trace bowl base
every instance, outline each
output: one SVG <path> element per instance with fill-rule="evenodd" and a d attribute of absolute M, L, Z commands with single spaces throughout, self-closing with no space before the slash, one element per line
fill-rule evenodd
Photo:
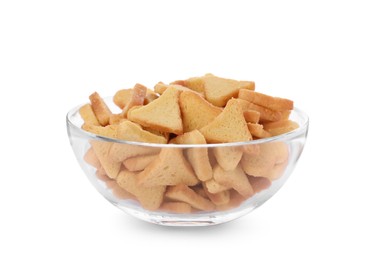
<path fill-rule="evenodd" d="M 252 211 L 256 207 L 251 207 L 240 210 L 236 210 L 223 212 L 219 214 L 215 212 L 211 214 L 207 213 L 181 214 L 170 214 L 162 212 L 154 212 L 142 210 L 141 211 L 122 206 L 117 204 L 116 206 L 128 214 L 147 222 L 159 225 L 168 226 L 181 227 L 204 226 L 209 226 L 221 224 L 231 221 L 240 217 L 247 214 Z"/>

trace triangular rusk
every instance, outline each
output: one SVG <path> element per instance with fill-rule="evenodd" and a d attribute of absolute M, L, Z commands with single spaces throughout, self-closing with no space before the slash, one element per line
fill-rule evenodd
<path fill-rule="evenodd" d="M 130 121 L 123 121 L 118 125 L 117 130 L 117 138 L 122 140 L 139 142 L 154 143 L 160 143 L 164 144 L 168 142 L 164 136 L 154 134 L 148 131 L 142 129 L 140 125 L 137 124 Z"/>
<path fill-rule="evenodd" d="M 222 143 L 235 142 L 248 141 L 253 139 L 248 129 L 247 124 L 244 118 L 242 110 L 240 105 L 236 99 L 230 99 L 225 108 L 221 114 L 216 117 L 213 121 L 204 127 L 199 130 L 204 136 L 208 143 Z"/>
<path fill-rule="evenodd" d="M 113 159 L 109 154 L 109 152 L 113 143 L 109 142 L 92 140 L 91 143 L 93 149 L 103 168 L 107 174 L 111 179 L 115 179 L 117 176 L 120 170 L 121 166 L 121 162 L 118 162 L 114 160 Z"/>
<path fill-rule="evenodd" d="M 193 169 L 183 156 L 183 148 L 163 148 L 159 154 L 159 158 L 146 167 L 145 170 L 139 173 L 139 183 L 144 185 L 148 187 L 164 185 L 170 185 L 185 184 L 191 186 L 195 185 L 199 182 L 197 178 L 194 173 Z"/>
<path fill-rule="evenodd" d="M 163 196 L 166 188 L 166 186 L 146 187 L 142 187 L 144 186 L 138 184 L 138 174 L 124 170 L 120 172 L 117 178 L 117 182 L 120 187 L 130 193 L 134 195 L 139 201 L 144 208 L 150 210 L 155 210 L 159 208 L 163 200 Z"/>
<path fill-rule="evenodd" d="M 180 94 L 179 103 L 182 115 L 184 132 L 189 132 L 196 129 L 200 129 L 215 119 L 222 111 L 222 109 L 211 104 L 199 95 L 190 91 L 185 91 Z"/>
<path fill-rule="evenodd" d="M 206 147 L 197 148 L 196 146 L 192 148 L 186 148 L 186 152 L 187 158 L 193 168 L 198 179 L 202 181 L 206 181 L 212 178 L 212 169 L 211 165 L 209 161 L 208 148 Z M 197 130 L 193 130 L 182 135 L 175 137 L 177 138 L 172 139 L 172 143 L 183 144 L 206 144 L 206 141 L 203 135 Z"/>
<path fill-rule="evenodd" d="M 239 164 L 234 170 L 228 171 L 223 170 L 219 165 L 216 165 L 213 170 L 213 178 L 220 184 L 224 186 L 232 188 L 238 192 L 244 197 L 247 198 L 251 197 L 254 193 L 253 189 L 248 180 L 247 176 Z"/>
<path fill-rule="evenodd" d="M 239 90 L 243 88 L 247 89 L 254 90 L 255 86 L 254 82 L 250 81 L 240 81 L 229 79 L 217 77 L 213 75 L 209 74 L 210 75 L 205 75 L 202 79 L 204 83 L 204 91 L 206 99 L 214 105 L 219 106 L 225 106 L 228 100 L 233 97 L 237 97 Z"/>
<path fill-rule="evenodd" d="M 174 88 L 168 88 L 159 98 L 144 106 L 138 107 L 129 111 L 128 112 L 128 119 L 141 125 L 147 127 L 163 132 L 168 132 L 173 133 L 178 135 L 183 133 L 183 128 L 181 114 L 178 102 L 180 91 Z"/>

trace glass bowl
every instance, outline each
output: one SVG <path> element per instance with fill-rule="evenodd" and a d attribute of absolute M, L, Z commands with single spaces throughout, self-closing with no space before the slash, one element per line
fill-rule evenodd
<path fill-rule="evenodd" d="M 308 116 L 296 107 L 290 115 L 290 119 L 298 123 L 300 127 L 288 133 L 273 137 L 245 142 L 201 145 L 160 144 L 131 142 L 99 136 L 81 129 L 83 121 L 80 115 L 79 106 L 69 111 L 66 117 L 68 134 L 73 151 L 83 171 L 93 186 L 111 203 L 125 212 L 135 217 L 151 223 L 170 226 L 202 226 L 220 224 L 236 219 L 247 214 L 264 203 L 276 193 L 286 181 L 294 169 L 303 149 L 306 140 L 308 129 Z M 214 178 L 203 182 L 197 180 L 195 176 L 186 176 L 194 170 L 188 160 L 197 160 L 200 164 L 199 171 L 209 164 L 214 171 Z M 117 109 L 110 98 L 105 98 L 106 102 L 113 112 Z M 155 183 L 167 175 L 168 179 L 163 180 L 163 185 L 151 184 Z M 150 178 L 145 181 L 144 175 L 152 175 L 154 179 Z M 94 152 L 103 156 L 98 159 Z M 204 176 L 204 171 L 198 173 Z"/>

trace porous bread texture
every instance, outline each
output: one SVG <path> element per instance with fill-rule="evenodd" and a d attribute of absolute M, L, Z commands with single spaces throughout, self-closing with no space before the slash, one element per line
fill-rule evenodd
<path fill-rule="evenodd" d="M 90 125 L 100 126 L 100 124 L 96 117 L 91 105 L 90 104 L 86 104 L 80 108 L 79 112 L 85 124 Z"/>
<path fill-rule="evenodd" d="M 178 135 L 183 133 L 183 127 L 180 109 L 179 106 L 179 97 L 180 91 L 174 88 L 168 88 L 160 97 L 147 105 L 138 107 L 129 111 L 127 115 L 128 119 L 141 125 L 146 127 L 150 127 L 154 129 L 162 132 L 166 132 L 173 133 Z"/>
<path fill-rule="evenodd" d="M 180 94 L 179 100 L 179 104 L 181 111 L 184 132 L 189 132 L 196 129 L 200 129 L 205 126 L 211 122 L 222 112 L 222 108 L 217 107 L 213 105 L 199 95 L 193 92 L 189 91 L 185 91 Z"/>
<path fill-rule="evenodd" d="M 106 104 L 97 92 L 95 92 L 89 96 L 89 98 L 91 102 L 92 109 L 96 117 L 101 125 L 104 126 L 108 125 L 109 121 L 109 119 L 112 113 Z"/>
<path fill-rule="evenodd" d="M 121 162 L 116 162 L 118 161 L 113 160 L 113 157 L 109 156 L 109 153 L 113 143 L 102 141 L 91 140 L 91 144 L 92 148 L 106 173 L 111 179 L 115 179 L 117 176 L 120 170 L 121 166 Z"/>
<path fill-rule="evenodd" d="M 187 158 L 193 169 L 196 175 L 200 181 L 204 181 L 208 180 L 212 178 L 212 168 L 210 164 L 208 153 L 208 148 L 204 147 L 197 148 L 196 146 L 192 148 L 186 148 L 186 152 Z M 186 133 L 175 138 L 171 140 L 172 143 L 181 144 L 206 144 L 204 136 L 197 130 L 193 130 L 193 131 Z"/>
<path fill-rule="evenodd" d="M 216 106 L 225 106 L 228 100 L 234 97 L 237 97 L 240 89 L 244 88 L 254 90 L 255 86 L 254 82 L 246 81 L 240 81 L 229 79 L 217 77 L 213 75 L 207 75 L 202 78 L 204 85 L 204 91 L 206 99 L 211 103 Z"/>
<path fill-rule="evenodd" d="M 150 210 L 155 210 L 159 208 L 163 200 L 163 195 L 165 191 L 166 187 L 160 185 L 152 187 L 148 187 L 146 188 L 140 184 L 139 185 L 138 178 L 138 174 L 128 171 L 124 170 L 119 173 L 117 178 L 117 182 L 119 186 L 135 196 L 139 201 L 144 208 Z"/>
<path fill-rule="evenodd" d="M 159 143 L 163 144 L 167 143 L 167 139 L 163 136 L 151 133 L 151 132 L 144 130 L 137 124 L 127 120 L 118 125 L 117 130 L 117 138 L 120 139 L 130 141 L 142 142 L 147 143 Z"/>
<path fill-rule="evenodd" d="M 154 161 L 146 167 L 143 171 L 139 173 L 139 182 L 146 187 L 151 187 L 161 185 L 172 185 L 183 184 L 191 186 L 198 184 L 199 181 L 196 176 L 191 166 L 183 156 L 183 149 L 177 148 L 162 148 L 158 159 Z"/>
<path fill-rule="evenodd" d="M 253 139 L 248 129 L 247 124 L 244 118 L 241 106 L 236 99 L 232 99 L 228 101 L 228 102 L 222 113 L 215 118 L 212 122 L 200 129 L 200 131 L 204 136 L 208 143 L 225 143 L 234 142 L 249 141 Z"/>

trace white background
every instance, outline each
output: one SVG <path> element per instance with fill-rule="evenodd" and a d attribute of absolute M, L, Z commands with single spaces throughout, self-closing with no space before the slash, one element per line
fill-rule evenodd
<path fill-rule="evenodd" d="M 351 259 L 373 259 L 374 221 L 373 113 L 374 61 L 374 10 L 369 1 L 229 1 L 58 1 L 16 1 L 0 1 L 0 117 L 1 121 L 0 238 L 0 259 L 133 259 L 144 256 L 154 259 L 205 259 L 317 259 L 345 257 Z M 306 147 L 293 174 L 285 185 L 272 199 L 250 214 L 228 224 L 202 228 L 168 228 L 145 223 L 132 218 L 111 205 L 90 185 L 75 159 L 66 134 L 65 115 L 69 109 L 88 100 L 88 94 L 96 90 L 103 96 L 113 95 L 119 88 L 130 87 L 139 82 L 151 87 L 160 80 L 165 82 L 209 73 L 224 77 L 256 81 L 258 91 L 291 99 L 310 116 L 310 130 Z"/>

